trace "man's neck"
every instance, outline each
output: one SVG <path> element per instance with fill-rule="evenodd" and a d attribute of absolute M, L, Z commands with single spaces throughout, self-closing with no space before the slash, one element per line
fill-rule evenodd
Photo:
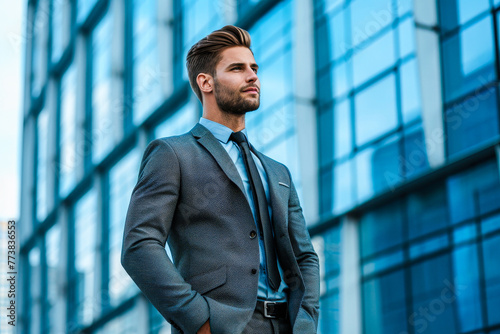
<path fill-rule="evenodd" d="M 242 131 L 245 127 L 245 114 L 241 115 L 230 114 L 221 112 L 219 113 L 208 113 L 204 111 L 203 113 L 203 117 L 209 120 L 216 122 L 225 126 L 231 129 L 235 132 Z"/>

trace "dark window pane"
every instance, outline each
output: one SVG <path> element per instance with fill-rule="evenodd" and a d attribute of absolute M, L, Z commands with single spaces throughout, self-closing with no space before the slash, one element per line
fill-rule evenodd
<path fill-rule="evenodd" d="M 500 267 L 498 263 L 498 258 L 500 246 L 500 236 L 498 236 L 485 240 L 483 243 L 484 269 L 486 290 L 486 296 L 488 320 L 490 325 L 499 324 L 500 322 Z"/>
<path fill-rule="evenodd" d="M 331 105 L 330 107 L 322 108 L 318 116 L 318 126 L 319 134 L 318 138 L 320 166 L 322 167 L 325 166 L 333 161 L 333 151 L 334 141 L 332 128 L 334 124 L 333 111 Z"/>
<path fill-rule="evenodd" d="M 448 155 L 452 156 L 475 148 L 492 140 L 499 137 L 499 126 L 497 100 L 497 92 L 494 88 L 490 88 L 467 99 L 463 102 L 455 105 L 446 112 L 446 121 L 447 141 Z"/>
<path fill-rule="evenodd" d="M 479 203 L 484 203 L 482 207 L 500 206 L 497 195 L 500 188 L 499 173 L 498 165 L 494 160 L 449 178 L 447 182 L 450 219 L 452 223 L 457 223 L 474 217 L 478 214 L 476 208 L 480 207 Z"/>
<path fill-rule="evenodd" d="M 453 260 L 455 283 L 457 290 L 457 302 L 457 316 L 460 332 L 467 332 L 475 329 L 479 329 L 483 326 L 482 319 L 482 314 L 478 265 L 477 244 L 456 248 L 453 254 Z"/>
<path fill-rule="evenodd" d="M 450 333 L 456 333 L 453 311 L 453 303 L 456 299 L 456 288 L 453 282 L 453 276 L 450 269 L 450 260 L 449 255 L 444 255 L 415 265 L 411 268 L 413 300 L 413 312 L 409 318 L 409 323 L 414 326 L 415 333 L 437 334 Z"/>
<path fill-rule="evenodd" d="M 320 185 L 319 183 L 320 189 L 320 213 L 323 215 L 327 215 L 331 214 L 333 207 L 333 173 L 332 168 L 328 168 L 323 170 L 320 174 Z"/>
<path fill-rule="evenodd" d="M 444 185 L 437 185 L 437 186 L 409 195 L 408 200 L 408 225 L 409 237 L 412 239 L 446 227 L 448 223 L 448 218 L 446 192 Z"/>
<path fill-rule="evenodd" d="M 500 230 L 500 214 L 497 214 L 490 217 L 484 218 L 481 223 L 481 229 L 483 234 L 486 234 Z"/>
<path fill-rule="evenodd" d="M 371 280 L 363 284 L 363 312 L 365 333 L 370 334 L 375 334 L 398 333 L 404 332 L 407 328 L 406 303 L 405 299 L 404 276 L 402 270 L 394 273 Z"/>
<path fill-rule="evenodd" d="M 334 334 L 339 333 L 339 296 L 338 292 L 333 293 L 320 299 L 320 310 L 321 308 L 319 323 L 319 329 L 324 333 Z"/>
<path fill-rule="evenodd" d="M 395 203 L 390 204 L 368 213 L 363 216 L 360 223 L 361 229 L 361 242 L 362 256 L 365 257 L 377 252 L 400 244 L 403 240 L 403 215 L 400 201 Z"/>

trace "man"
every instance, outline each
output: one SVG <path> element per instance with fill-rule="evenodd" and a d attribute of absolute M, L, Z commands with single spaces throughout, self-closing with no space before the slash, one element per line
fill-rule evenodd
<path fill-rule="evenodd" d="M 245 133 L 245 114 L 258 108 L 260 103 L 260 84 L 257 74 L 258 68 L 250 48 L 250 35 L 245 30 L 232 26 L 226 26 L 202 39 L 192 47 L 187 56 L 187 66 L 191 86 L 203 105 L 203 118 L 190 132 L 180 136 L 156 139 L 149 144 L 144 153 L 137 184 L 134 188 L 126 219 L 122 256 L 122 265 L 146 296 L 172 326 L 180 333 L 316 333 L 319 304 L 319 271 L 318 258 L 313 249 L 296 192 L 287 167 L 254 150 Z M 174 265 L 166 254 L 165 245 L 168 238 Z"/>

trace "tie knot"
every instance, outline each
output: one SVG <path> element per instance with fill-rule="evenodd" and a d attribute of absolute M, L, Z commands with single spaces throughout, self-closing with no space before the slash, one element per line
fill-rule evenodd
<path fill-rule="evenodd" d="M 246 138 L 243 132 L 239 131 L 240 132 L 233 132 L 230 137 L 230 141 L 231 140 L 235 142 L 239 145 L 241 145 L 241 143 L 246 142 Z"/>

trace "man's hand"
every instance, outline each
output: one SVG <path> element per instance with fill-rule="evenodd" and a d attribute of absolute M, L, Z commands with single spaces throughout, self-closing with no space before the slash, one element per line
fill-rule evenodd
<path fill-rule="evenodd" d="M 200 328 L 197 332 L 197 334 L 211 334 L 209 322 L 209 320 L 207 320 Z"/>

